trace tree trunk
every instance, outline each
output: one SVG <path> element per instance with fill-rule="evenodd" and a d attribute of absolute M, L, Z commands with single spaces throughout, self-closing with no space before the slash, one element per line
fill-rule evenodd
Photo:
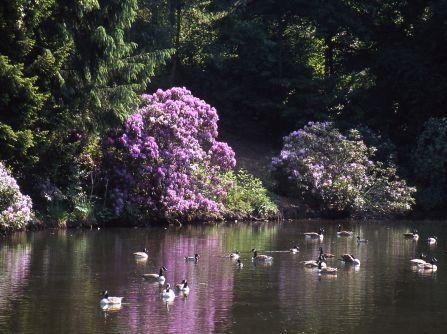
<path fill-rule="evenodd" d="M 334 73 L 334 44 L 332 40 L 332 36 L 329 36 L 325 37 L 325 50 L 324 54 L 325 62 L 325 74 L 327 78 L 331 78 Z"/>
<path fill-rule="evenodd" d="M 177 0 L 174 5 L 172 9 L 173 10 L 173 14 L 171 19 L 171 23 L 173 27 L 175 32 L 174 39 L 174 44 L 175 52 L 172 58 L 172 62 L 171 75 L 170 80 L 173 85 L 176 81 L 179 62 L 179 54 L 178 56 L 180 45 L 181 26 L 182 12 L 182 6 L 183 8 L 182 0 Z"/>

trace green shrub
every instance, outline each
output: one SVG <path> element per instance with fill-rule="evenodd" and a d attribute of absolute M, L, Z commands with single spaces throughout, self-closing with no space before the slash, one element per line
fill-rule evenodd
<path fill-rule="evenodd" d="M 261 180 L 255 177 L 244 170 L 240 170 L 236 172 L 230 171 L 225 174 L 225 179 L 232 184 L 232 185 L 224 201 L 224 205 L 229 212 L 235 215 L 239 215 L 245 217 L 255 216 L 258 217 L 268 217 L 276 214 L 278 210 L 276 204 L 267 196 L 267 191 L 263 186 Z"/>
<path fill-rule="evenodd" d="M 94 212 L 94 202 L 89 197 L 86 193 L 81 190 L 79 190 L 72 199 L 73 205 L 73 210 L 70 215 L 70 221 L 76 225 L 83 224 L 93 225 L 96 222 Z"/>

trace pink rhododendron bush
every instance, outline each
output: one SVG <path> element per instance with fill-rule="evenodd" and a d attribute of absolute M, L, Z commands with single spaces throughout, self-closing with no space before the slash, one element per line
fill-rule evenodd
<path fill-rule="evenodd" d="M 172 88 L 165 91 L 159 90 L 152 95 L 143 95 L 144 103 L 136 113 L 128 117 L 123 129 L 117 130 L 106 139 L 105 159 L 108 166 L 112 200 L 116 215 L 127 215 L 167 220 L 182 219 L 193 220 L 219 216 L 224 211 L 223 200 L 232 184 L 221 177 L 225 172 L 234 168 L 236 162 L 233 150 L 225 143 L 217 140 L 218 131 L 216 110 L 204 101 L 192 96 L 191 92 L 184 88 Z"/>
<path fill-rule="evenodd" d="M 32 202 L 29 196 L 23 195 L 20 191 L 20 189 L 16 181 L 9 173 L 3 164 L 0 161 L 0 227 L 5 230 L 14 229 L 19 229 L 25 227 L 27 223 L 31 221 L 32 217 Z"/>
<path fill-rule="evenodd" d="M 376 149 L 365 144 L 358 130 L 351 130 L 346 137 L 331 122 L 319 123 L 311 122 L 302 129 L 293 132 L 284 139 L 284 145 L 278 157 L 273 158 L 272 163 L 274 174 L 280 188 L 289 194 L 296 197 L 325 212 L 351 216 L 384 217 L 395 214 L 401 214 L 409 210 L 414 202 L 414 194 L 416 189 L 408 186 L 405 181 L 399 178 L 393 166 L 386 166 L 382 163 L 374 159 Z"/>

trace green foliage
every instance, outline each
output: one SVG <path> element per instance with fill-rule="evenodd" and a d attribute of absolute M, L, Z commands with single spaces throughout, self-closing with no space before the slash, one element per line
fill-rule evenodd
<path fill-rule="evenodd" d="M 80 188 L 73 196 L 71 200 L 73 203 L 73 209 L 70 215 L 70 221 L 77 225 L 80 224 L 93 225 L 96 221 L 94 211 L 94 204 L 91 198 L 85 193 Z"/>
<path fill-rule="evenodd" d="M 102 132 L 117 124 L 132 110 L 138 106 L 141 92 L 145 90 L 157 68 L 167 60 L 172 52 L 157 42 L 155 34 L 140 38 L 131 30 L 140 11 L 137 0 L 90 0 L 86 1 L 70 0 L 55 1 L 7 0 L 0 7 L 0 34 L 2 38 L 0 49 L 0 159 L 6 161 L 13 169 L 25 190 L 32 194 L 36 206 L 44 216 L 51 215 L 64 224 L 70 214 L 77 216 L 90 216 L 91 207 L 97 199 L 96 192 L 105 193 L 100 185 L 103 177 L 96 164 L 102 157 L 97 155 L 99 139 Z M 151 48 L 138 46 L 135 42 L 148 43 L 152 37 Z M 48 196 L 57 192 L 61 196 Z M 153 20 L 148 16 L 147 22 Z"/>
<path fill-rule="evenodd" d="M 417 145 L 414 154 L 414 168 L 415 178 L 420 189 L 417 196 L 419 205 L 425 210 L 443 210 L 447 200 L 447 118 L 432 118 L 424 124 L 424 128 L 417 140 Z"/>
<path fill-rule="evenodd" d="M 5 161 L 17 168 L 22 163 L 32 163 L 38 160 L 38 157 L 33 149 L 43 133 L 40 130 L 32 131 L 35 126 L 38 119 L 39 112 L 48 96 L 48 94 L 41 93 L 38 86 L 36 85 L 37 77 L 27 77 L 24 72 L 24 64 L 12 64 L 10 60 L 7 56 L 0 55 L 0 87 L 2 87 L 0 95 L 0 159 Z"/>
<path fill-rule="evenodd" d="M 396 164 L 400 173 L 410 176 L 419 187 L 417 198 L 419 207 L 428 213 L 431 209 L 441 210 L 446 186 L 442 166 L 444 159 L 439 151 L 443 120 L 446 116 L 447 63 L 441 55 L 446 54 L 447 2 L 442 0 L 424 1 L 389 0 L 385 1 L 345 0 L 323 1 L 295 0 L 286 1 L 216 0 L 4 0 L 0 7 L 0 157 L 13 171 L 25 192 L 32 195 L 34 206 L 46 212 L 47 200 L 41 196 L 41 186 L 47 182 L 64 193 L 64 210 L 71 213 L 76 204 L 68 197 L 85 194 L 95 206 L 106 193 L 107 178 L 97 166 L 103 156 L 97 155 L 98 141 L 110 128 L 118 125 L 140 105 L 140 93 L 170 86 L 186 86 L 218 108 L 223 130 L 236 131 L 252 136 L 271 136 L 273 142 L 278 142 L 281 136 L 312 121 L 335 121 L 346 129 L 359 128 L 367 144 L 378 148 L 377 159 Z M 423 143 L 429 137 L 438 143 L 425 151 Z"/>
<path fill-rule="evenodd" d="M 118 120 L 122 120 L 140 104 L 139 93 L 143 92 L 154 73 L 156 67 L 164 62 L 170 55 L 169 51 L 152 50 L 154 52 L 141 52 L 136 43 L 129 39 L 128 34 L 137 17 L 138 9 L 138 0 L 123 1 L 119 0 L 105 1 L 80 2 L 73 0 L 65 0 L 60 3 L 57 14 L 64 17 L 64 26 L 56 26 L 60 35 L 73 45 L 73 52 L 67 63 L 68 70 L 63 73 L 64 82 L 60 92 L 65 103 L 70 110 L 78 110 L 78 113 L 69 115 L 75 117 L 72 121 L 77 125 L 89 130 L 107 127 Z"/>
<path fill-rule="evenodd" d="M 262 184 L 261 180 L 248 173 L 248 172 L 242 169 L 236 172 L 230 171 L 225 174 L 225 180 L 232 184 L 232 185 L 224 201 L 224 205 L 231 215 L 246 217 L 271 217 L 277 213 L 278 209 L 276 205 L 269 197 L 267 191 Z"/>

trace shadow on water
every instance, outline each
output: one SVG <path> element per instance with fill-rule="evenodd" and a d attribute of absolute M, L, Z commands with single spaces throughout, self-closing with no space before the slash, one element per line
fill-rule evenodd
<path fill-rule="evenodd" d="M 347 223 L 343 226 L 354 231 L 354 237 L 336 237 L 336 224 L 323 222 L 275 223 L 261 223 L 232 226 L 189 226 L 166 230 L 162 228 L 47 231 L 15 234 L 0 240 L 0 333 L 133 333 L 142 332 L 173 333 L 245 333 L 249 330 L 259 333 L 377 333 L 379 323 L 381 332 L 421 333 L 430 328 L 430 332 L 445 332 L 447 320 L 443 315 L 447 305 L 447 255 L 446 251 L 447 223 L 429 224 L 401 222 L 377 223 Z M 142 273 L 156 273 L 162 265 L 167 266 L 166 281 L 173 285 L 187 278 L 191 291 L 187 297 L 177 291 L 175 300 L 167 303 L 160 299 L 160 286 L 141 279 Z M 328 265 L 339 268 L 337 276 L 318 275 L 316 270 L 305 268 L 299 261 L 316 259 L 320 245 L 328 253 L 334 253 L 336 257 L 327 261 Z M 436 273 L 412 270 L 409 261 L 421 252 L 438 257 L 440 267 Z M 99 306 L 100 292 L 105 289 L 112 295 L 125 297 L 121 307 L 112 306 L 104 310 Z M 253 265 L 250 251 L 253 247 L 274 257 L 272 265 Z M 344 265 L 337 259 L 344 253 L 352 253 L 362 261 L 360 267 Z M 305 240 L 302 232 L 315 231 L 322 225 L 326 230 L 324 240 Z M 419 229 L 422 238 L 416 242 L 402 238 L 403 234 L 414 227 Z M 239 249 L 244 267 L 239 270 L 235 261 L 223 256 Z M 136 261 L 132 254 L 144 247 L 150 249 L 147 261 Z M 424 240 L 430 235 L 438 235 L 437 246 L 429 247 Z M 185 262 L 184 257 L 200 253 L 199 262 Z M 356 235 L 369 240 L 367 244 L 356 244 Z M 288 251 L 295 243 L 301 248 L 296 255 Z"/>

